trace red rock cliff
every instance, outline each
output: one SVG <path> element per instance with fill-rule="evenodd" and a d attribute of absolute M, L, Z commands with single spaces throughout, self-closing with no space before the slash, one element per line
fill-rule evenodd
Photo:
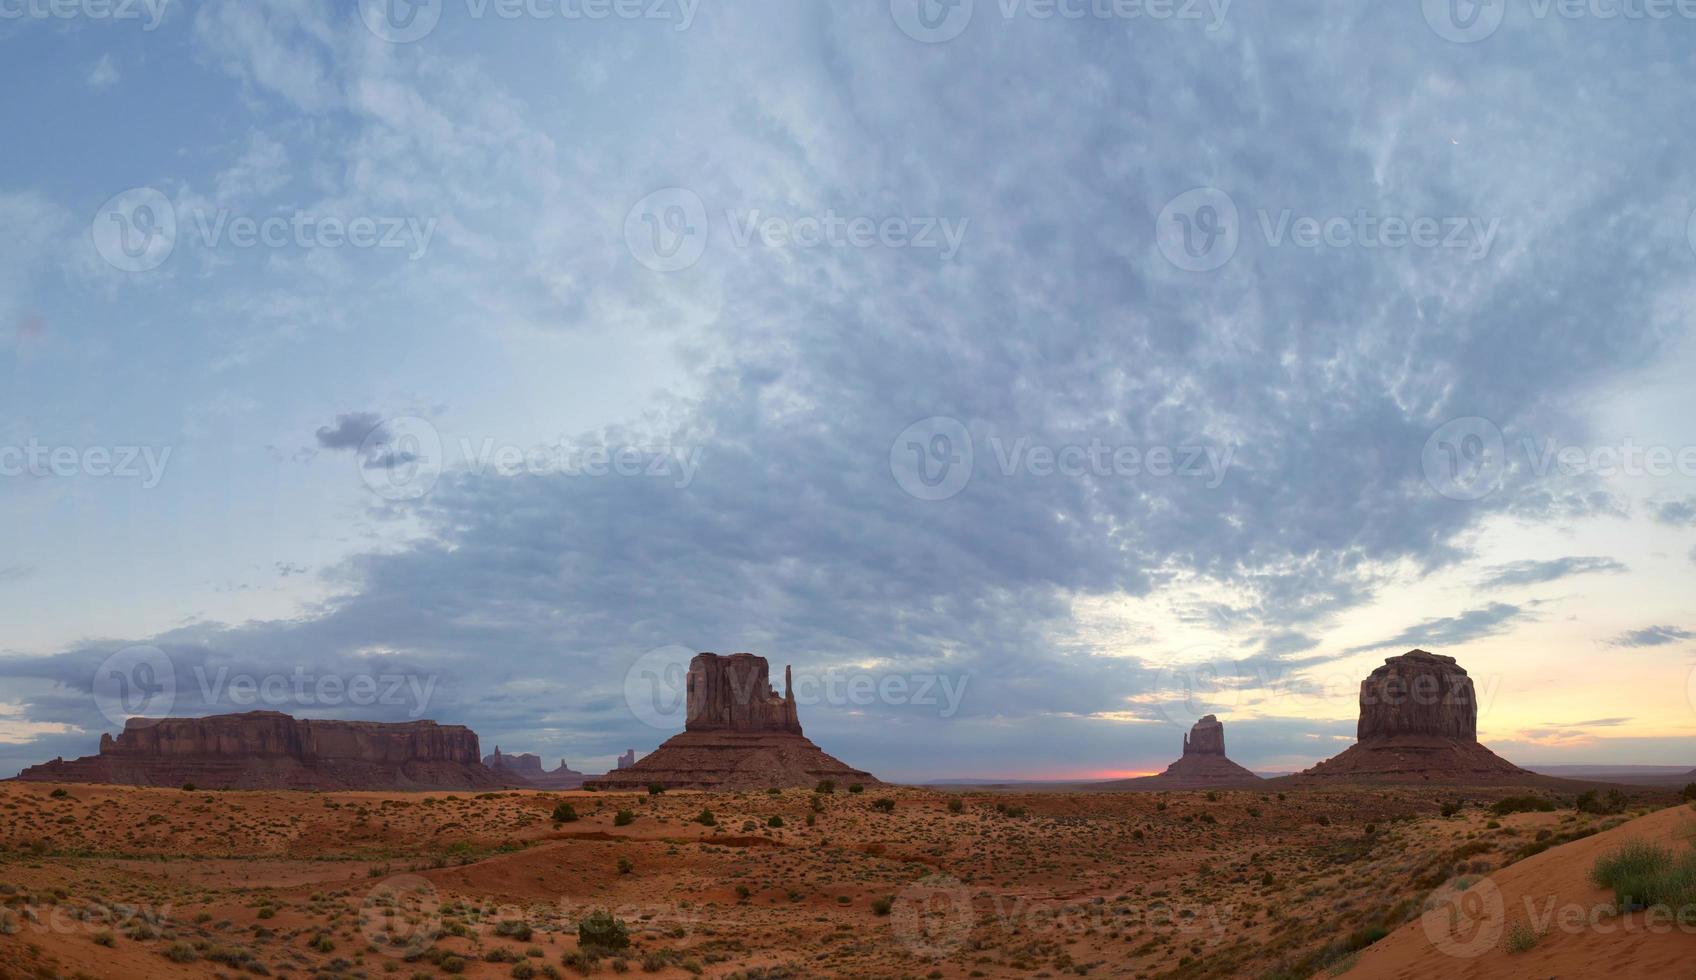
<path fill-rule="evenodd" d="M 1477 706 L 1473 682 L 1454 659 L 1417 649 L 1388 659 L 1361 683 L 1357 739 L 1361 742 L 1407 735 L 1440 737 L 1466 742 L 1477 742 Z"/>
<path fill-rule="evenodd" d="M 703 652 L 692 659 L 687 677 L 686 701 L 687 707 L 686 730 L 692 732 L 736 731 L 802 734 L 789 672 L 786 667 L 786 693 L 780 696 L 770 684 L 768 663 L 765 658 L 748 653 L 737 653 L 726 657 Z"/>

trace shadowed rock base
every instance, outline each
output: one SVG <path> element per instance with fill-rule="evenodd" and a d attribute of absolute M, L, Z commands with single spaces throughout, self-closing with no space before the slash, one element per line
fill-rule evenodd
<path fill-rule="evenodd" d="M 1171 790 L 1228 788 L 1253 785 L 1264 781 L 1260 777 L 1226 758 L 1222 723 L 1214 715 L 1208 715 L 1197 722 L 1185 736 L 1182 757 L 1158 775 L 1117 781 L 1101 784 L 1103 790 Z"/>
<path fill-rule="evenodd" d="M 879 781 L 866 772 L 852 768 L 824 752 L 804 736 L 784 733 L 725 732 L 685 732 L 675 736 L 633 765 L 587 781 L 586 787 L 598 789 L 640 789 L 656 783 L 670 789 L 755 790 L 768 788 L 811 787 L 823 780 L 833 780 L 844 786 L 855 783 L 874 786 Z"/>
<path fill-rule="evenodd" d="M 1536 778 L 1534 774 L 1510 763 L 1479 743 L 1434 736 L 1401 735 L 1360 743 L 1300 774 L 1297 779 L 1331 779 L 1415 783 L 1481 783 L 1530 781 Z"/>

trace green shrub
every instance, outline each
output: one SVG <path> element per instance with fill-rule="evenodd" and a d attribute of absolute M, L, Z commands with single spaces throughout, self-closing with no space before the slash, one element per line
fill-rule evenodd
<path fill-rule="evenodd" d="M 886 897 L 880 897 L 872 901 L 872 909 L 875 915 L 882 916 L 886 916 L 890 914 L 893 906 L 893 899 Z"/>
<path fill-rule="evenodd" d="M 1682 796 L 1685 801 L 1696 801 L 1696 782 L 1692 782 L 1683 788 Z"/>
<path fill-rule="evenodd" d="M 626 826 L 632 824 L 635 818 L 635 814 L 627 809 L 620 810 L 615 814 L 614 823 L 615 826 Z"/>
<path fill-rule="evenodd" d="M 779 815 L 772 815 L 767 821 L 767 826 L 771 828 L 782 828 L 784 824 L 783 818 Z"/>
<path fill-rule="evenodd" d="M 1522 812 L 1550 812 L 1556 809 L 1554 801 L 1544 797 L 1529 795 L 1506 797 L 1490 806 L 1490 812 L 1499 817 Z"/>
<path fill-rule="evenodd" d="M 853 784 L 848 787 L 848 792 L 852 794 L 858 794 L 864 792 L 864 786 L 860 784 Z"/>
<path fill-rule="evenodd" d="M 521 920 L 504 920 L 497 923 L 495 927 L 495 934 L 500 937 L 509 938 L 522 942 L 527 942 L 532 938 L 533 930 L 528 923 Z"/>
<path fill-rule="evenodd" d="M 1633 839 L 1598 859 L 1590 872 L 1591 881 L 1597 885 L 1614 891 L 1616 908 L 1622 913 L 1638 909 L 1664 906 L 1674 910 L 1682 921 L 1689 919 L 1696 908 L 1696 852 L 1675 856 L 1668 848 Z"/>
<path fill-rule="evenodd" d="M 835 792 L 836 785 L 833 780 L 826 779 L 819 782 L 815 788 L 815 793 L 824 794 L 831 794 Z"/>
<path fill-rule="evenodd" d="M 627 857 L 619 857 L 617 860 L 617 869 L 619 874 L 624 875 L 632 874 L 633 868 L 633 862 Z"/>
<path fill-rule="evenodd" d="M 580 921 L 578 928 L 579 946 L 586 949 L 609 950 L 620 950 L 629 947 L 628 930 L 625 923 L 613 917 L 611 913 L 603 909 L 594 911 Z"/>
<path fill-rule="evenodd" d="M 1578 796 L 1575 802 L 1575 809 L 1582 812 L 1600 815 L 1616 814 L 1624 811 L 1629 801 L 1620 790 L 1610 788 L 1605 795 L 1593 790 L 1586 791 Z"/>
<path fill-rule="evenodd" d="M 198 954 L 192 945 L 186 942 L 179 941 L 174 943 L 162 953 L 166 958 L 177 963 L 189 963 L 198 959 Z"/>
<path fill-rule="evenodd" d="M 1533 948 L 1541 938 L 1541 934 L 1536 931 L 1526 920 L 1517 920 L 1509 927 L 1504 937 L 1503 946 L 1508 953 L 1515 954 L 1526 952 Z"/>
<path fill-rule="evenodd" d="M 577 821 L 579 817 L 571 803 L 566 801 L 561 801 L 555 808 L 552 815 L 553 822 L 557 824 Z"/>
<path fill-rule="evenodd" d="M 895 807 L 895 801 L 890 798 L 880 798 L 873 801 L 871 805 L 873 809 L 886 813 L 890 813 L 894 811 Z"/>
<path fill-rule="evenodd" d="M 716 826 L 716 819 L 713 814 L 709 809 L 703 809 L 694 819 L 694 821 L 705 826 Z"/>
<path fill-rule="evenodd" d="M 186 792 L 192 792 L 196 791 L 196 785 L 192 782 L 185 782 L 182 786 L 182 790 Z"/>
<path fill-rule="evenodd" d="M 960 797 L 951 797 L 948 802 L 947 807 L 950 813 L 961 813 L 964 807 L 963 802 Z"/>
<path fill-rule="evenodd" d="M 647 791 L 649 795 L 653 796 L 662 795 L 665 791 L 665 787 L 661 782 L 650 783 L 647 787 Z"/>

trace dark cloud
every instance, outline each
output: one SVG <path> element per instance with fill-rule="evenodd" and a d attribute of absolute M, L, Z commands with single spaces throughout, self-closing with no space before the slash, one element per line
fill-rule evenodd
<path fill-rule="evenodd" d="M 1546 583 L 1570 576 L 1592 573 L 1618 574 L 1629 571 L 1628 567 L 1612 559 L 1592 556 L 1570 556 L 1558 559 L 1543 561 L 1528 560 L 1493 566 L 1487 570 L 1488 574 L 1479 583 L 1481 588 L 1496 589 Z"/>
<path fill-rule="evenodd" d="M 1696 526 L 1696 498 L 1685 498 L 1679 500 L 1663 501 L 1651 503 L 1650 508 L 1655 520 L 1662 524 L 1681 527 Z"/>
<path fill-rule="evenodd" d="M 1635 648 L 1663 646 L 1687 640 L 1696 639 L 1696 633 L 1681 628 L 1669 626 L 1653 626 L 1623 633 L 1614 638 L 1612 642 L 1614 646 Z"/>
<path fill-rule="evenodd" d="M 1407 628 L 1395 636 L 1380 642 L 1350 648 L 1347 652 L 1351 654 L 1370 652 L 1387 648 L 1420 647 L 1431 649 L 1461 645 L 1477 639 L 1500 634 L 1511 626 L 1532 616 L 1532 611 L 1508 603 L 1492 603 L 1487 606 L 1470 610 L 1456 616 L 1435 618 Z"/>
<path fill-rule="evenodd" d="M 338 416 L 334 425 L 321 427 L 315 432 L 318 447 L 329 450 L 358 450 L 365 446 L 367 440 L 384 425 L 384 418 L 380 415 L 368 412 L 354 412 Z"/>

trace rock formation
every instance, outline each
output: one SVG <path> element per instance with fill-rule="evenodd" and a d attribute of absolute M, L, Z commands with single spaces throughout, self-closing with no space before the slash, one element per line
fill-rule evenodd
<path fill-rule="evenodd" d="M 18 776 L 19 780 L 106 783 L 148 786 L 179 786 L 190 782 L 201 788 L 334 790 L 453 789 L 499 788 L 511 782 L 479 763 L 477 734 L 461 726 L 443 726 L 428 720 L 397 724 L 297 719 L 273 710 L 194 718 L 130 719 L 118 738 L 102 735 L 99 754 L 70 761 L 59 759 L 27 769 Z"/>
<path fill-rule="evenodd" d="M 619 756 L 616 765 L 616 769 L 624 769 L 629 768 L 636 763 L 636 753 L 634 749 L 630 749 Z"/>
<path fill-rule="evenodd" d="M 498 745 L 493 754 L 483 758 L 483 764 L 504 778 L 520 782 L 539 789 L 559 790 L 580 788 L 587 776 L 583 773 L 570 769 L 565 760 L 561 759 L 558 769 L 550 771 L 543 770 L 540 756 L 532 754 L 503 754 Z"/>
<path fill-rule="evenodd" d="M 1102 784 L 1103 789 L 1149 790 L 1215 788 L 1250 785 L 1261 782 L 1261 777 L 1226 758 L 1222 723 L 1212 714 L 1196 722 L 1184 737 L 1182 756 L 1163 772 L 1157 775 Z"/>
<path fill-rule="evenodd" d="M 1477 702 L 1473 682 L 1454 659 L 1417 649 L 1388 659 L 1361 683 L 1356 745 L 1300 774 L 1297 778 L 1446 783 L 1489 783 L 1521 781 L 1533 775 L 1507 762 L 1476 741 Z"/>
<path fill-rule="evenodd" d="M 657 783 L 668 788 L 740 790 L 813 785 L 827 779 L 846 784 L 877 784 L 871 774 L 850 768 L 822 751 L 803 735 L 786 667 L 786 692 L 781 696 L 770 686 L 767 660 L 746 652 L 725 657 L 704 652 L 692 659 L 687 677 L 685 729 L 639 761 L 620 762 L 618 770 L 588 782 L 590 789 L 634 789 Z"/>

